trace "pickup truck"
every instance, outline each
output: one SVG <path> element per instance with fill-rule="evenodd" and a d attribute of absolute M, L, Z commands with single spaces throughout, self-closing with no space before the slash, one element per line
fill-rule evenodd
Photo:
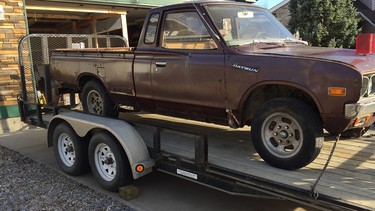
<path fill-rule="evenodd" d="M 324 141 L 324 129 L 332 134 L 337 135 L 343 132 L 352 136 L 360 136 L 375 122 L 375 56 L 356 54 L 356 50 L 315 47 L 308 46 L 305 42 L 298 40 L 267 10 L 247 3 L 224 1 L 210 2 L 191 2 L 151 9 L 146 18 L 137 47 L 82 49 L 57 49 L 52 54 L 50 67 L 52 78 L 59 86 L 59 93 L 79 92 L 84 111 L 108 117 L 117 117 L 119 110 L 144 111 L 180 117 L 230 126 L 236 128 L 251 125 L 251 138 L 255 148 L 263 160 L 275 167 L 292 170 L 306 166 L 318 156 Z"/>

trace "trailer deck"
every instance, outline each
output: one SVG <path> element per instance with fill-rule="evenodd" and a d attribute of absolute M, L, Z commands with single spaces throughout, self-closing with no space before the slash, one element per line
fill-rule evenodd
<path fill-rule="evenodd" d="M 265 184 L 272 184 L 282 189 L 287 189 L 306 198 L 310 197 L 312 202 L 318 204 L 322 202 L 333 203 L 342 208 L 375 210 L 375 133 L 375 128 L 370 129 L 363 137 L 355 139 L 340 139 L 327 169 L 321 178 L 316 188 L 317 193 L 316 198 L 310 195 L 312 186 L 318 178 L 327 160 L 335 141 L 334 137 L 327 137 L 321 153 L 315 161 L 306 167 L 295 171 L 287 171 L 272 167 L 263 162 L 256 152 L 250 140 L 249 128 L 232 130 L 227 127 L 152 114 L 122 114 L 121 118 L 132 123 L 144 139 L 147 145 L 151 146 L 153 138 L 152 125 L 171 129 L 162 133 L 161 150 L 171 152 L 179 156 L 194 159 L 194 144 L 191 135 L 175 132 L 173 129 L 187 131 L 208 136 L 208 164 L 248 175 L 252 179 L 257 178 Z M 276 187 L 273 191 L 277 192 Z"/>
<path fill-rule="evenodd" d="M 222 190 L 236 194 L 260 197 L 278 197 L 323 210 L 375 210 L 375 129 L 374 125 L 362 138 L 344 139 L 339 140 L 326 170 L 322 173 L 336 141 L 335 137 L 326 134 L 324 145 L 320 154 L 316 160 L 304 168 L 293 171 L 282 170 L 268 165 L 258 155 L 251 142 L 250 133 L 251 128 L 234 129 L 224 126 L 154 114 L 144 113 L 120 113 L 120 119 L 132 124 L 144 140 L 150 152 L 156 163 L 155 169 Z M 52 112 L 37 112 L 35 116 L 32 115 L 30 124 L 46 127 L 53 116 Z M 319 179 L 314 193 L 312 187 Z"/>

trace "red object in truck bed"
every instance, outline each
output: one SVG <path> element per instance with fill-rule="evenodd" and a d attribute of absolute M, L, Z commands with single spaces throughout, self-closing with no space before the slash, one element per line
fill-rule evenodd
<path fill-rule="evenodd" d="M 368 55 L 366 54 L 371 54 L 375 53 L 375 34 L 359 34 L 356 39 L 356 54 L 363 54 Z"/>

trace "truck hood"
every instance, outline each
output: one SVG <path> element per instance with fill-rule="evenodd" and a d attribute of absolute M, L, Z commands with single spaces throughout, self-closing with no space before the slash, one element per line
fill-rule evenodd
<path fill-rule="evenodd" d="M 375 73 L 375 55 L 357 55 L 353 49 L 344 49 L 321 47 L 313 47 L 301 45 L 282 46 L 275 44 L 258 44 L 254 46 L 250 47 L 236 47 L 241 52 L 272 55 L 279 56 L 289 56 L 302 58 L 306 58 L 336 62 L 343 63 L 351 66 L 357 70 L 363 75 L 370 73 Z"/>

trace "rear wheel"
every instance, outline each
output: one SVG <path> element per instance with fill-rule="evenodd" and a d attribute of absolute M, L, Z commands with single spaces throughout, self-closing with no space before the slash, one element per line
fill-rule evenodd
<path fill-rule="evenodd" d="M 91 80 L 85 84 L 82 90 L 81 97 L 82 104 L 83 108 L 83 110 L 89 113 L 95 114 L 103 116 L 112 117 L 117 118 L 119 113 L 117 108 L 116 110 L 115 105 L 111 100 L 105 90 L 105 89 L 102 84 L 98 83 L 97 81 Z"/>
<path fill-rule="evenodd" d="M 91 139 L 89 146 L 89 161 L 92 172 L 94 176 L 102 187 L 107 190 L 112 191 L 117 191 L 121 187 L 125 185 L 130 184 L 133 180 L 131 172 L 130 165 L 128 159 L 124 153 L 120 144 L 111 136 L 106 133 L 96 133 Z"/>
<path fill-rule="evenodd" d="M 324 141 L 322 125 L 320 120 L 312 108 L 300 101 L 292 98 L 276 98 L 265 103 L 255 114 L 251 131 L 253 144 L 261 158 L 269 164 L 275 167 L 283 169 L 292 170 L 304 167 L 314 160 L 319 154 Z"/>
<path fill-rule="evenodd" d="M 61 123 L 54 129 L 53 136 L 53 142 L 55 154 L 59 167 L 66 173 L 74 176 L 79 175 L 87 171 L 89 167 L 87 157 L 87 143 L 79 138 L 71 127 L 66 123 Z"/>

